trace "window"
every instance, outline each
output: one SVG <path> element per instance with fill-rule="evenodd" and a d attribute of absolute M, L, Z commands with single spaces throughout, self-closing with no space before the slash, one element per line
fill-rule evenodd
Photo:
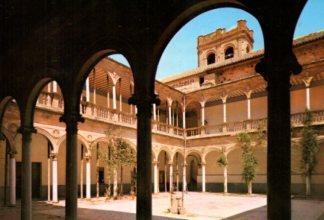
<path fill-rule="evenodd" d="M 215 63 L 215 54 L 214 53 L 210 53 L 207 57 L 207 65 Z"/>
<path fill-rule="evenodd" d="M 200 85 L 201 86 L 204 82 L 205 81 L 204 76 L 200 76 L 202 77 L 199 77 L 199 81 Z"/>
<path fill-rule="evenodd" d="M 98 177 L 99 175 L 99 182 L 100 184 L 104 184 L 104 168 L 103 167 L 99 167 L 99 168 L 98 172 L 99 170 L 98 175 L 99 173 Z"/>
<path fill-rule="evenodd" d="M 248 45 L 246 48 L 246 53 L 249 53 L 250 51 L 250 47 Z"/>
<path fill-rule="evenodd" d="M 225 59 L 233 58 L 234 56 L 234 51 L 233 47 L 228 47 L 225 51 Z"/>

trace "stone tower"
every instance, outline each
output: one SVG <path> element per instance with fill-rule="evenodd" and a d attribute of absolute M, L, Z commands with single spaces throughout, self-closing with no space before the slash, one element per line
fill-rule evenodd
<path fill-rule="evenodd" d="M 216 31 L 209 34 L 198 37 L 198 44 L 197 48 L 198 52 L 198 65 L 199 67 L 217 63 L 223 62 L 228 59 L 238 58 L 252 51 L 253 47 L 253 31 L 248 28 L 245 20 L 239 20 L 236 27 L 227 31 L 223 28 L 218 28 Z"/>

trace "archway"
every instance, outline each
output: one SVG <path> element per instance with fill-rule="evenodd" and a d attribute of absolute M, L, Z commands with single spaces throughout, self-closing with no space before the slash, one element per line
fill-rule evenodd
<path fill-rule="evenodd" d="M 160 151 L 158 154 L 158 160 L 157 158 L 158 166 L 158 175 L 159 191 L 162 192 L 162 191 L 167 192 L 169 189 L 170 191 L 170 174 L 169 176 L 170 170 L 170 155 L 167 150 L 160 150 Z"/>
<path fill-rule="evenodd" d="M 186 158 L 187 168 L 187 174 L 186 172 L 187 180 L 187 185 L 188 191 L 198 191 L 201 186 L 202 181 L 201 174 L 201 158 L 199 154 L 195 152 L 192 152 L 188 154 Z"/>
<path fill-rule="evenodd" d="M 223 167 L 217 162 L 220 157 L 222 156 L 222 152 L 219 150 L 213 150 L 209 152 L 208 152 L 206 156 L 205 155 L 206 169 L 206 191 L 217 192 L 223 192 L 224 178 Z"/>

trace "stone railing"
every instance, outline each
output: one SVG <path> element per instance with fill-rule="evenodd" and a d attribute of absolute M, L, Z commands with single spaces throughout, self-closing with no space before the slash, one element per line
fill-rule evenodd
<path fill-rule="evenodd" d="M 248 120 L 240 122 L 233 122 L 189 128 L 185 129 L 174 126 L 164 123 L 152 120 L 152 131 L 155 133 L 179 137 L 183 137 L 185 133 L 189 137 L 197 137 L 209 135 L 223 135 L 242 132 L 253 132 L 260 128 L 267 128 L 267 118 L 262 119 Z M 135 115 L 114 109 L 99 106 L 88 102 L 85 106 L 81 104 L 80 109 L 80 113 L 86 118 L 120 125 L 121 126 L 136 128 L 137 120 Z M 54 111 L 63 112 L 64 101 L 58 94 L 52 93 L 42 92 L 37 101 L 37 107 L 40 108 Z M 303 126 L 303 121 L 305 117 L 305 113 L 291 114 L 291 123 L 293 127 L 298 127 Z M 324 124 L 324 110 L 319 111 L 313 111 L 313 124 L 315 125 Z"/>

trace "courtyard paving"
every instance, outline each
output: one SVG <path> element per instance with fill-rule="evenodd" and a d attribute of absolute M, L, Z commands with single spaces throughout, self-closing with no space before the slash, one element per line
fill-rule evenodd
<path fill-rule="evenodd" d="M 184 202 L 187 214 L 183 215 L 170 214 L 168 210 L 170 202 L 170 195 L 167 193 L 161 193 L 153 195 L 153 210 L 154 220 L 185 219 L 201 220 L 220 219 L 242 220 L 249 219 L 266 219 L 266 195 L 255 195 L 249 196 L 241 194 L 229 194 L 225 195 L 218 193 L 208 193 L 190 192 L 185 194 L 185 198 Z M 78 200 L 78 219 L 86 220 L 94 219 L 98 220 L 102 219 L 119 220 L 135 220 L 135 215 L 136 205 L 135 200 L 130 197 L 126 196 L 118 200 L 113 200 L 105 201 L 105 198 L 92 198 L 91 200 L 81 199 Z M 316 200 L 312 200 L 292 199 L 292 219 L 297 220 L 309 220 L 324 219 L 324 201 Z M 33 219 L 64 219 L 64 201 L 54 204 L 48 204 L 47 202 L 33 201 Z M 11 208 L 7 207 L 0 207 L 0 219 L 20 219 L 20 211 L 19 206 Z M 182 196 L 179 192 L 178 196 Z"/>

